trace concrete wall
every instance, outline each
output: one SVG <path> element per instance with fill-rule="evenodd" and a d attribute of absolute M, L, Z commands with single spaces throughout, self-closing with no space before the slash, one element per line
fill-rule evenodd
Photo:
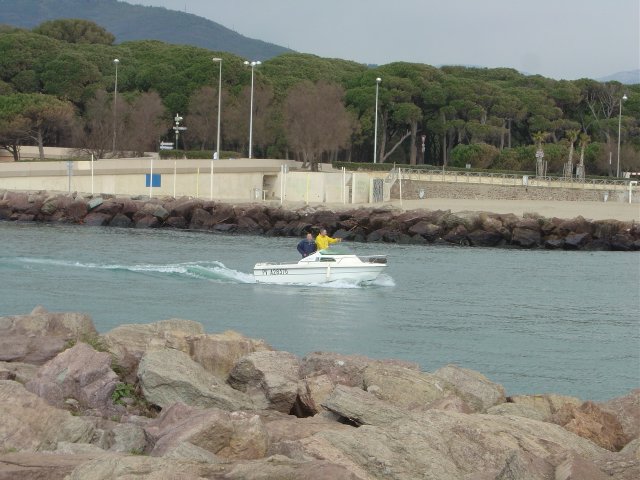
<path fill-rule="evenodd" d="M 479 199 L 504 200 L 539 200 L 572 201 L 604 201 L 606 195 L 608 201 L 615 201 L 628 202 L 628 188 L 606 189 L 591 189 L 525 186 L 523 184 L 511 186 L 465 183 L 448 183 L 413 180 L 402 180 L 402 199 L 411 200 L 419 199 L 421 189 L 424 194 L 423 198 Z M 391 198 L 398 199 L 400 194 L 399 182 L 395 182 L 391 190 Z M 632 202 L 640 202 L 640 190 L 637 186 L 632 189 Z"/>

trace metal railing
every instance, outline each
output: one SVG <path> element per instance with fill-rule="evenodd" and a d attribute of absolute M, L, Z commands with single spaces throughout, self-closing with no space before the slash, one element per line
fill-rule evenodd
<path fill-rule="evenodd" d="M 601 190 L 603 189 L 622 190 L 629 188 L 629 180 L 607 179 L 598 178 L 570 179 L 563 177 L 548 176 L 540 177 L 517 174 L 478 172 L 470 172 L 451 170 L 430 170 L 394 167 L 385 178 L 385 183 L 393 185 L 399 176 L 399 172 L 401 168 L 403 180 L 408 180 L 455 183 L 467 183 L 504 186 L 514 186 L 523 185 L 533 187 L 565 188 Z"/>

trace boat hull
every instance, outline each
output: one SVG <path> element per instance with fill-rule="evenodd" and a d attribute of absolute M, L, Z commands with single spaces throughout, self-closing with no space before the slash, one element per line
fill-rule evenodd
<path fill-rule="evenodd" d="M 354 283 L 369 282 L 374 281 L 386 267 L 386 265 L 380 264 L 370 264 L 359 266 L 336 266 L 326 263 L 308 265 L 300 264 L 257 264 L 254 268 L 254 277 L 257 283 L 284 284 L 317 284 L 338 281 L 346 281 Z"/>

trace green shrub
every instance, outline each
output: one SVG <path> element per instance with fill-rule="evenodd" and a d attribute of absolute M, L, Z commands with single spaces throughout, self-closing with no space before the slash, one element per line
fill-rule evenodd
<path fill-rule="evenodd" d="M 125 404 L 123 400 L 125 398 L 134 398 L 135 394 L 135 388 L 133 385 L 126 383 L 117 383 L 116 387 L 111 396 L 113 401 L 118 404 L 123 405 Z"/>
<path fill-rule="evenodd" d="M 482 143 L 468 145 L 460 144 L 453 148 L 451 155 L 452 160 L 451 165 L 460 168 L 465 167 L 468 163 L 473 168 L 478 168 L 483 169 L 489 167 L 499 155 L 499 151 L 496 147 L 483 143 Z"/>

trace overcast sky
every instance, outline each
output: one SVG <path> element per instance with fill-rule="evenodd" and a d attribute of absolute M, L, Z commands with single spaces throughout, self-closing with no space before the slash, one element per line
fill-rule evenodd
<path fill-rule="evenodd" d="M 249 37 L 270 42 L 302 52 L 372 64 L 384 64 L 396 61 L 407 61 L 434 65 L 457 64 L 490 67 L 511 67 L 527 73 L 538 74 L 558 79 L 597 78 L 618 72 L 640 69 L 640 0 L 127 0 L 131 3 L 166 7 L 205 17 Z"/>

